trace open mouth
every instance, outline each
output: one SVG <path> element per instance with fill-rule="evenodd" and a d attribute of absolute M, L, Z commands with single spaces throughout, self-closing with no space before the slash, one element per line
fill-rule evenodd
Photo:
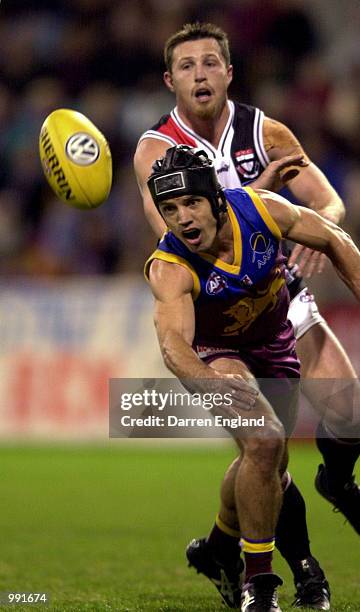
<path fill-rule="evenodd" d="M 195 94 L 196 99 L 197 99 L 200 101 L 206 101 L 210 99 L 212 95 L 212 92 L 207 88 L 202 88 L 198 90 L 197 90 Z"/>
<path fill-rule="evenodd" d="M 200 241 L 200 236 L 201 232 L 199 229 L 193 228 L 195 229 L 184 230 L 182 233 L 183 236 L 189 243 L 194 244 L 198 244 Z"/>

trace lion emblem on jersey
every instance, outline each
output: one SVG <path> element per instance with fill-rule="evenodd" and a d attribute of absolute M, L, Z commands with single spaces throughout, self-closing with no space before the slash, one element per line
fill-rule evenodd
<path fill-rule="evenodd" d="M 266 289 L 260 292 L 258 296 L 254 298 L 248 297 L 242 298 L 227 310 L 223 313 L 236 320 L 231 324 L 224 328 L 224 335 L 235 335 L 239 333 L 239 331 L 246 331 L 254 322 L 261 313 L 270 306 L 269 311 L 270 311 L 276 306 L 278 299 L 277 294 L 286 281 L 281 277 L 273 280 Z"/>

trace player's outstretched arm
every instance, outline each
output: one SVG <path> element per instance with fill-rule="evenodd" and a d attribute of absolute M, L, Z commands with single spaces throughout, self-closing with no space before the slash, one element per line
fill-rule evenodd
<path fill-rule="evenodd" d="M 195 331 L 195 315 L 191 292 L 193 288 L 193 280 L 191 274 L 184 267 L 155 259 L 151 266 L 149 276 L 150 285 L 155 298 L 154 320 L 159 342 L 165 365 L 180 379 L 189 391 L 199 393 L 210 392 L 231 393 L 233 397 L 232 408 L 247 410 L 254 405 L 259 392 L 239 375 L 235 375 L 222 373 L 207 365 L 201 360 L 192 348 Z"/>
<path fill-rule="evenodd" d="M 323 253 L 329 257 L 337 273 L 360 302 L 360 252 L 349 235 L 338 226 L 305 207 L 295 206 L 279 195 L 263 191 L 259 193 L 263 201 L 282 232 L 283 237 L 287 238 L 304 246 Z"/>
<path fill-rule="evenodd" d="M 134 168 L 138 184 L 143 201 L 145 215 L 156 236 L 160 239 L 166 228 L 166 226 L 163 219 L 157 210 L 147 186 L 147 180 L 152 171 L 152 165 L 156 159 L 163 157 L 169 145 L 164 141 L 148 138 L 140 142 L 136 150 L 134 158 Z"/>
<path fill-rule="evenodd" d="M 161 350 L 165 365 L 179 378 L 206 373 L 207 369 L 197 356 L 191 347 L 195 331 L 195 321 L 194 308 L 191 293 L 193 286 L 193 280 L 190 272 L 180 265 L 174 264 L 159 260 L 154 260 L 151 265 L 149 276 L 150 285 L 155 298 L 154 321 Z"/>

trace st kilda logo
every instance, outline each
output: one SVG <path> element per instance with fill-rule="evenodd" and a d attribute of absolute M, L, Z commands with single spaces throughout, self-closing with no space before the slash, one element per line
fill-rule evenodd
<path fill-rule="evenodd" d="M 76 164 L 82 166 L 87 166 L 93 164 L 98 159 L 100 152 L 99 145 L 93 137 L 86 133 L 74 133 L 66 142 L 65 149 L 67 157 Z"/>
<path fill-rule="evenodd" d="M 260 165 L 259 161 L 255 158 L 255 154 L 254 149 L 248 149 L 240 150 L 235 152 L 236 168 L 242 178 L 247 179 L 253 179 L 259 175 L 260 171 Z"/>

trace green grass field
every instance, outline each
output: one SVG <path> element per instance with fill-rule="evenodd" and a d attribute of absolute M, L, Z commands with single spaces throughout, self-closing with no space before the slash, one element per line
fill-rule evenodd
<path fill-rule="evenodd" d="M 184 557 L 184 548 L 192 537 L 205 535 L 212 524 L 217 509 L 219 483 L 226 466 L 235 453 L 232 446 L 144 446 L 126 441 L 114 441 L 106 447 L 81 446 L 27 447 L 0 447 L 1 477 L 1 519 L 0 591 L 47 592 L 52 599 L 46 610 L 84 610 L 142 612 L 212 612 L 225 610 L 216 591 L 205 578 L 188 569 Z M 339 515 L 332 512 L 331 507 L 313 491 L 313 478 L 319 458 L 313 444 L 292 448 L 291 469 L 307 500 L 313 551 L 319 557 L 331 583 L 333 594 L 332 612 L 360 611 L 359 575 L 360 557 L 358 537 Z M 280 599 L 283 612 L 289 610 L 294 590 L 289 572 L 276 554 L 275 567 L 285 580 Z M 29 605 L 0 606 L 1 610 L 30 610 Z"/>

